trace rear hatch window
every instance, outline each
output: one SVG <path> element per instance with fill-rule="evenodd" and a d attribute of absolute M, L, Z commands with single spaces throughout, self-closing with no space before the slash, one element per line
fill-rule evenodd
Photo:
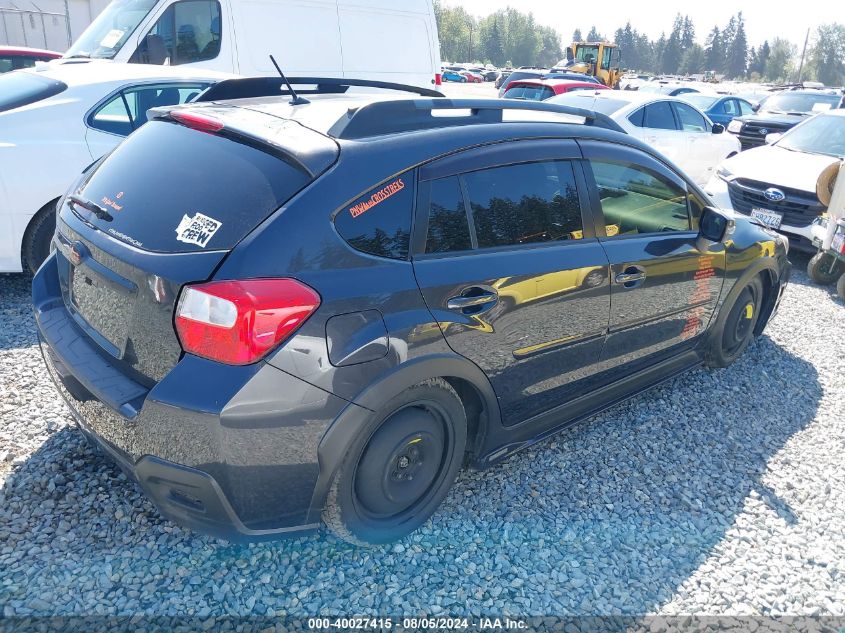
<path fill-rule="evenodd" d="M 101 207 L 108 215 L 96 215 L 78 205 L 73 205 L 74 212 L 90 224 L 116 238 L 147 251 L 175 253 L 230 249 L 276 209 L 312 180 L 303 170 L 278 157 L 237 140 L 195 130 L 167 121 L 152 121 L 128 137 L 95 171 L 79 192 L 79 196 Z"/>
<path fill-rule="evenodd" d="M 0 75 L 0 113 L 34 103 L 60 93 L 67 89 L 67 85 L 60 81 L 50 79 L 27 72 L 11 72 Z"/>

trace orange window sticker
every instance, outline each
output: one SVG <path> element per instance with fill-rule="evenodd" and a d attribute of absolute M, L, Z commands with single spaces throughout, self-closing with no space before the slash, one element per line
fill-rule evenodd
<path fill-rule="evenodd" d="M 404 189 L 405 185 L 401 178 L 399 178 L 372 194 L 369 199 L 363 201 L 350 207 L 349 211 L 353 218 L 356 218 L 400 191 Z"/>

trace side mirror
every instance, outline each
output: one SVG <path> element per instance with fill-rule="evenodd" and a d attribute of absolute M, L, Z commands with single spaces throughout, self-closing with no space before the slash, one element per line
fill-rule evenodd
<path fill-rule="evenodd" d="M 731 221 L 712 207 L 705 207 L 702 212 L 699 224 L 699 235 L 707 240 L 711 242 L 721 242 L 725 235 Z"/>
<path fill-rule="evenodd" d="M 754 112 L 758 112 L 760 108 L 760 104 L 758 103 L 752 105 L 752 111 Z"/>
<path fill-rule="evenodd" d="M 724 132 L 725 130 L 725 126 L 719 123 L 714 123 L 712 127 L 712 133 L 715 134 L 720 134 Z"/>
<path fill-rule="evenodd" d="M 783 133 L 770 133 L 765 136 L 765 144 L 769 145 L 774 143 L 778 141 L 783 135 Z"/>

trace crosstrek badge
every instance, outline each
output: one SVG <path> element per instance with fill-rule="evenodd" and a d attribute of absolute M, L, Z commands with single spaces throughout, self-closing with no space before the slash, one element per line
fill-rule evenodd
<path fill-rule="evenodd" d="M 198 212 L 192 217 L 185 214 L 175 230 L 177 234 L 177 240 L 186 243 L 194 244 L 204 248 L 213 236 L 222 225 L 221 222 Z"/>

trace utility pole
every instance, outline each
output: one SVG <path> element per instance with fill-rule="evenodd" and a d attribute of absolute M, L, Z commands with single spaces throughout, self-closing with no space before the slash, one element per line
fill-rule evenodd
<path fill-rule="evenodd" d="M 798 74 L 797 83 L 801 84 L 802 80 L 802 76 L 805 57 L 810 32 L 810 28 L 808 28 L 807 31 L 803 48 L 799 67 Z"/>

